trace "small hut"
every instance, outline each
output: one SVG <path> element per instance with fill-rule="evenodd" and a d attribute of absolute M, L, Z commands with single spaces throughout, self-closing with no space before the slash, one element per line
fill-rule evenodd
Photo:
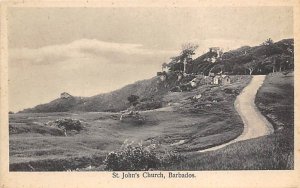
<path fill-rule="evenodd" d="M 223 75 L 221 76 L 222 78 L 222 85 L 227 85 L 231 84 L 231 80 L 229 76 L 227 75 Z"/>
<path fill-rule="evenodd" d="M 229 76 L 227 75 L 216 75 L 213 79 L 213 84 L 216 85 L 227 85 L 231 84 L 231 80 Z"/>
<path fill-rule="evenodd" d="M 216 85 L 220 85 L 221 83 L 221 77 L 222 76 L 218 75 L 214 77 L 213 80 L 213 84 Z"/>

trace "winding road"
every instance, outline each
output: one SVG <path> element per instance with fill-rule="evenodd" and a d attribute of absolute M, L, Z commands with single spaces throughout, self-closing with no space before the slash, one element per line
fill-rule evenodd
<path fill-rule="evenodd" d="M 224 144 L 198 151 L 199 152 L 203 152 L 216 150 L 224 147 L 231 144 L 239 141 L 251 139 L 270 134 L 274 132 L 273 126 L 271 124 L 260 112 L 257 108 L 254 102 L 256 94 L 258 90 L 264 82 L 266 75 L 254 75 L 250 83 L 245 87 L 241 93 L 237 98 L 234 105 L 236 110 L 241 117 L 244 124 L 244 128 L 243 132 L 240 136 L 233 140 Z"/>

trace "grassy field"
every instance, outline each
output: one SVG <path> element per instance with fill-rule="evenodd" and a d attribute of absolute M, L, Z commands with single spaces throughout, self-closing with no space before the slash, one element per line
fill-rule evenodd
<path fill-rule="evenodd" d="M 247 169 L 256 170 L 258 169 L 263 170 L 289 170 L 294 168 L 294 87 L 293 72 L 286 75 L 279 73 L 268 75 L 263 85 L 258 92 L 255 103 L 261 111 L 273 125 L 275 130 L 274 134 L 258 138 L 240 142 L 230 145 L 219 150 L 203 153 L 191 153 L 187 155 L 188 159 L 180 164 L 169 167 L 169 169 L 176 170 L 243 170 Z"/>
<path fill-rule="evenodd" d="M 10 171 L 37 171 L 66 170 L 83 169 L 89 166 L 101 166 L 104 158 L 108 152 L 118 149 L 123 143 L 126 140 L 137 142 L 143 141 L 145 145 L 155 142 L 160 144 L 162 148 L 174 151 L 174 150 L 185 156 L 189 156 L 195 151 L 218 145 L 233 139 L 240 135 L 243 130 L 243 124 L 233 105 L 235 99 L 238 94 L 250 81 L 250 76 L 236 76 L 232 85 L 218 87 L 210 85 L 205 85 L 190 92 L 170 92 L 166 95 L 162 99 L 166 107 L 170 107 L 168 111 L 159 111 L 153 110 L 140 112 L 147 119 L 143 125 L 133 125 L 129 123 L 119 121 L 121 113 L 101 112 L 45 113 L 26 113 L 10 114 Z M 64 136 L 61 131 L 55 128 L 44 125 L 46 123 L 60 118 L 72 118 L 77 119 L 83 122 L 84 129 L 77 134 L 70 136 Z M 193 99 L 193 96 L 201 94 L 201 99 Z"/>

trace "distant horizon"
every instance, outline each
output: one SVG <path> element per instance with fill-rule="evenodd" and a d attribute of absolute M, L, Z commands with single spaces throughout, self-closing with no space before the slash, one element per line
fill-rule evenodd
<path fill-rule="evenodd" d="M 275 42 L 285 39 L 293 38 L 293 12 L 291 7 L 245 7 L 235 8 L 231 7 L 221 8 L 216 7 L 209 10 L 202 8 L 169 8 L 165 9 L 157 8 L 99 8 L 91 9 L 77 8 L 73 9 L 61 8 L 9 8 L 8 12 L 9 56 L 9 111 L 15 112 L 41 104 L 46 103 L 59 97 L 60 93 L 67 92 L 74 96 L 89 97 L 114 91 L 134 82 L 154 77 L 164 62 L 169 62 L 169 58 L 178 54 L 183 43 L 190 42 L 199 44 L 199 49 L 194 57 L 199 56 L 210 47 L 221 47 L 226 51 L 235 49 L 244 46 L 257 46 L 268 38 L 272 38 Z"/>

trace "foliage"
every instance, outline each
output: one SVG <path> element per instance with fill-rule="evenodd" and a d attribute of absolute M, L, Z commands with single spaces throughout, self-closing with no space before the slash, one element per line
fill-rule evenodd
<path fill-rule="evenodd" d="M 183 157 L 177 153 L 165 151 L 163 154 L 160 153 L 156 150 L 157 146 L 156 144 L 152 144 L 148 146 L 145 146 L 140 143 L 134 146 L 134 142 L 128 143 L 125 141 L 121 148 L 117 151 L 110 152 L 106 157 L 105 161 L 104 159 L 105 170 L 122 171 L 139 171 L 143 170 L 156 169 L 163 166 L 174 164 L 183 160 Z"/>
<path fill-rule="evenodd" d="M 194 60 L 190 63 L 188 68 L 188 72 L 200 74 L 201 73 L 207 75 L 211 72 L 216 73 L 222 71 L 228 74 L 236 75 L 243 74 L 267 74 L 273 72 L 290 70 L 294 70 L 294 58 L 293 60 L 294 48 L 293 39 L 285 39 L 277 42 L 273 42 L 272 39 L 268 39 L 261 45 L 252 47 L 244 46 L 235 50 L 232 50 L 224 53 L 221 58 L 217 58 L 216 62 L 212 63 L 205 61 L 209 58 L 214 55 L 210 51 L 202 55 Z"/>
<path fill-rule="evenodd" d="M 136 106 L 139 102 L 138 103 L 139 96 L 135 95 L 130 95 L 127 99 L 131 105 Z"/>
<path fill-rule="evenodd" d="M 126 113 L 122 113 L 122 114 L 120 118 L 121 121 L 124 122 L 131 123 L 129 124 L 136 125 L 141 125 L 145 123 L 146 120 L 147 119 L 138 112 L 136 111 L 130 111 Z"/>
<path fill-rule="evenodd" d="M 274 44 L 274 41 L 270 38 L 269 38 L 264 42 L 263 41 L 262 45 L 270 45 Z"/>
<path fill-rule="evenodd" d="M 39 105 L 33 108 L 23 110 L 20 112 L 29 113 L 60 112 L 81 111 L 98 112 L 103 111 L 116 112 L 124 110 L 133 105 L 137 105 L 139 100 L 127 103 L 128 96 L 133 95 L 139 96 L 140 98 L 151 97 L 155 98 L 155 100 L 159 99 L 164 95 L 172 88 L 178 85 L 176 72 L 184 71 L 184 59 L 188 60 L 186 67 L 186 73 L 191 73 L 209 75 L 209 73 L 216 73 L 222 70 L 224 74 L 237 75 L 249 74 L 250 72 L 246 66 L 252 65 L 254 59 L 257 60 L 257 64 L 252 72 L 253 75 L 260 74 L 268 74 L 274 72 L 284 72 L 294 70 L 294 39 L 285 39 L 277 42 L 268 42 L 269 45 L 253 46 L 255 47 L 244 46 L 240 48 L 226 52 L 214 63 L 207 61 L 208 58 L 215 55 L 211 52 L 206 53 L 192 60 L 188 56 L 193 55 L 197 45 L 183 45 L 182 52 L 177 56 L 173 57 L 167 65 L 171 70 L 168 74 L 168 82 L 158 82 L 158 78 L 154 77 L 151 79 L 139 81 L 112 92 L 89 97 L 72 97 L 65 99 L 56 99 L 48 103 Z"/>
<path fill-rule="evenodd" d="M 171 57 L 170 59 L 172 60 L 166 65 L 164 62 L 163 67 L 168 66 L 169 66 L 171 71 L 185 71 L 184 62 L 191 63 L 192 61 L 192 56 L 195 55 L 195 51 L 198 47 L 198 45 L 197 44 L 187 43 L 182 45 L 180 54 L 177 56 Z"/>
<path fill-rule="evenodd" d="M 140 103 L 136 105 L 134 109 L 137 110 L 150 110 L 157 109 L 162 107 L 162 102 L 160 101 L 143 101 L 145 102 L 140 102 Z"/>
<path fill-rule="evenodd" d="M 199 47 L 198 46 L 197 44 L 187 43 L 182 45 L 181 56 L 184 58 L 191 58 L 193 54 L 194 55 L 195 54 L 195 50 Z"/>
<path fill-rule="evenodd" d="M 287 75 L 278 73 L 279 74 L 269 74 L 266 79 L 261 88 L 258 90 L 255 101 L 257 107 L 262 113 L 272 124 L 275 130 L 274 134 L 269 135 L 232 144 L 218 150 L 208 152 L 191 154 L 188 159 L 179 164 L 172 165 L 168 170 L 249 170 L 290 170 L 294 169 L 294 79 L 293 72 L 288 71 Z"/>
<path fill-rule="evenodd" d="M 83 129 L 82 122 L 81 124 L 80 120 L 73 119 L 69 118 L 66 118 L 62 119 L 56 119 L 58 120 L 48 122 L 47 125 L 54 127 L 57 127 L 64 130 L 69 131 L 76 130 L 74 131 L 79 131 Z"/>

